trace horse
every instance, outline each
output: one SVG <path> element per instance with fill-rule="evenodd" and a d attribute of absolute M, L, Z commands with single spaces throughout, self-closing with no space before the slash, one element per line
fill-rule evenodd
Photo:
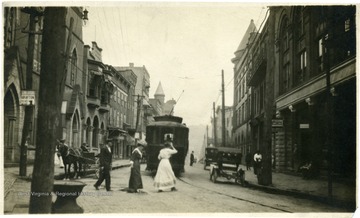
<path fill-rule="evenodd" d="M 81 152 L 78 148 L 72 148 L 65 144 L 59 144 L 58 146 L 58 150 L 62 158 L 64 166 L 65 175 L 64 180 L 66 180 L 70 179 L 71 169 L 71 165 L 75 166 L 74 167 L 74 178 L 79 178 L 79 173 L 81 169 L 81 161 L 80 161 L 82 153 Z"/>

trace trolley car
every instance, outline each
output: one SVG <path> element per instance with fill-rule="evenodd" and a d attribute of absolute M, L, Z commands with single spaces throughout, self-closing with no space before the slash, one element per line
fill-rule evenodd
<path fill-rule="evenodd" d="M 171 157 L 170 160 L 173 170 L 176 175 L 180 175 L 181 172 L 184 172 L 185 159 L 187 155 L 189 143 L 188 139 L 189 133 L 189 128 L 184 124 L 182 122 L 183 119 L 180 117 L 168 115 L 160 116 L 153 117 L 155 121 L 149 124 L 146 128 L 146 138 L 147 146 L 146 150 L 147 158 L 147 165 L 146 170 L 152 171 L 156 171 L 158 166 L 159 162 L 158 156 L 161 149 L 164 148 L 164 145 L 166 137 L 169 136 L 172 138 L 174 146 L 178 152 Z"/>

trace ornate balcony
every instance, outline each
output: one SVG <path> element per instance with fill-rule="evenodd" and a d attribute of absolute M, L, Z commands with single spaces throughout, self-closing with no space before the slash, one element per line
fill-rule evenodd
<path fill-rule="evenodd" d="M 101 103 L 100 107 L 98 108 L 99 112 L 104 113 L 106 113 L 110 111 L 110 105 L 106 103 L 107 104 Z"/>
<path fill-rule="evenodd" d="M 87 104 L 89 108 L 97 108 L 101 106 L 100 99 L 98 97 L 92 96 L 87 96 Z"/>

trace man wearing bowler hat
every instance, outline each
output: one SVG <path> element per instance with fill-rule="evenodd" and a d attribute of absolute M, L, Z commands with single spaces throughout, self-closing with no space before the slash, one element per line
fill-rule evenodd
<path fill-rule="evenodd" d="M 99 156 L 100 162 L 100 173 L 99 178 L 95 184 L 94 185 L 95 189 L 99 191 L 99 187 L 104 180 L 105 180 L 105 186 L 107 191 L 111 191 L 110 185 L 111 183 L 111 179 L 110 174 L 112 162 L 112 153 L 111 149 L 112 145 L 112 140 L 108 139 L 106 142 L 106 144 L 102 146 Z"/>

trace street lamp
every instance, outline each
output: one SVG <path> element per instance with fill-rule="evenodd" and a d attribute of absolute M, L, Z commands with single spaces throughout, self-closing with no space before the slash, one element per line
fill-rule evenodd
<path fill-rule="evenodd" d="M 85 10 L 83 12 L 83 17 L 82 15 L 83 22 L 83 26 L 86 26 L 87 25 L 89 21 L 88 16 L 88 12 L 85 7 Z"/>

